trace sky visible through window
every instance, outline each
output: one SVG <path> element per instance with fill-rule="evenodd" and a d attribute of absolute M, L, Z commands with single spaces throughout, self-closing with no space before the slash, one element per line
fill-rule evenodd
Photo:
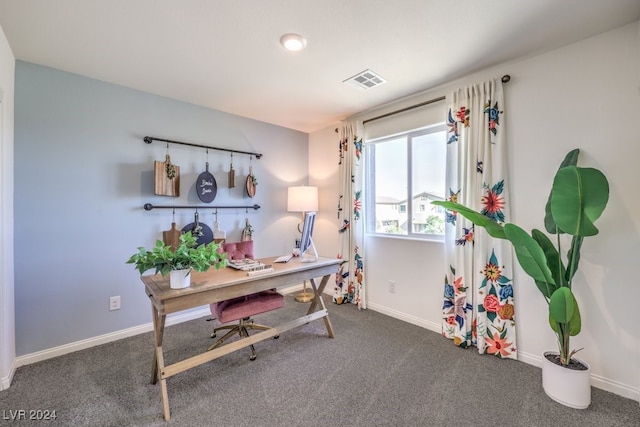
<path fill-rule="evenodd" d="M 444 131 L 414 137 L 413 142 L 413 195 L 425 192 L 439 195 L 444 197 L 445 191 L 445 178 L 441 168 L 433 168 L 434 164 L 444 165 L 446 160 L 446 152 L 440 144 L 446 144 Z M 403 137 L 376 145 L 376 198 L 390 197 L 399 200 L 405 200 L 407 192 L 407 151 L 405 143 L 406 138 Z"/>

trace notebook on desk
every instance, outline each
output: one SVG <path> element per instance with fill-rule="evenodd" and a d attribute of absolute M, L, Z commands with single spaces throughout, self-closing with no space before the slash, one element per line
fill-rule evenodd
<path fill-rule="evenodd" d="M 248 271 L 256 269 L 263 268 L 265 264 L 253 259 L 245 258 L 246 259 L 234 260 L 228 260 L 227 266 L 235 269 L 244 271 Z"/>

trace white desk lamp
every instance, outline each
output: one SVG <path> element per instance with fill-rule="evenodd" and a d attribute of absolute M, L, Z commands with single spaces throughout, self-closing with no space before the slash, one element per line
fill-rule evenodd
<path fill-rule="evenodd" d="M 287 210 L 290 212 L 301 212 L 302 220 L 298 225 L 298 231 L 302 232 L 301 227 L 304 222 L 305 212 L 317 211 L 318 207 L 318 188 L 313 186 L 294 186 L 288 188 L 288 205 Z M 306 291 L 306 279 L 303 283 L 303 291 L 295 295 L 295 300 L 299 302 L 308 302 L 314 298 L 314 294 Z"/>

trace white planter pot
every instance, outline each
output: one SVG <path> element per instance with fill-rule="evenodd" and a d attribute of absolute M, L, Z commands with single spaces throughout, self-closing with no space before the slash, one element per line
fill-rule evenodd
<path fill-rule="evenodd" d="M 557 402 L 569 407 L 577 409 L 585 409 L 590 405 L 591 401 L 590 366 L 585 362 L 576 358 L 572 358 L 587 367 L 587 370 L 577 370 L 571 369 L 555 364 L 547 359 L 545 355 L 558 355 L 558 352 L 547 352 L 543 354 L 542 377 L 543 389 L 548 396 Z"/>
<path fill-rule="evenodd" d="M 170 289 L 180 289 L 185 288 L 190 286 L 191 276 L 191 269 L 184 269 L 182 270 L 171 270 L 169 280 L 170 278 Z"/>

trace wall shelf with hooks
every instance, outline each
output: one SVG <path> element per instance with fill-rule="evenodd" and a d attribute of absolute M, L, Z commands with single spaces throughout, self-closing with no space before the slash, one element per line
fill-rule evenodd
<path fill-rule="evenodd" d="M 146 144 L 150 144 L 154 141 L 164 142 L 174 144 L 184 145 L 189 146 L 201 148 L 242 154 L 253 156 L 257 159 L 261 158 L 263 154 L 259 153 L 237 150 L 215 147 L 198 144 L 180 141 L 171 140 L 153 137 L 149 136 L 145 136 L 143 139 Z"/>
<path fill-rule="evenodd" d="M 260 206 L 256 204 L 252 205 L 234 206 L 224 206 L 202 205 L 171 205 L 155 206 L 151 203 L 147 203 L 143 206 L 145 210 L 149 211 L 153 209 L 176 209 L 207 210 L 214 209 L 212 210 L 225 209 L 251 209 L 256 210 L 260 209 Z"/>

